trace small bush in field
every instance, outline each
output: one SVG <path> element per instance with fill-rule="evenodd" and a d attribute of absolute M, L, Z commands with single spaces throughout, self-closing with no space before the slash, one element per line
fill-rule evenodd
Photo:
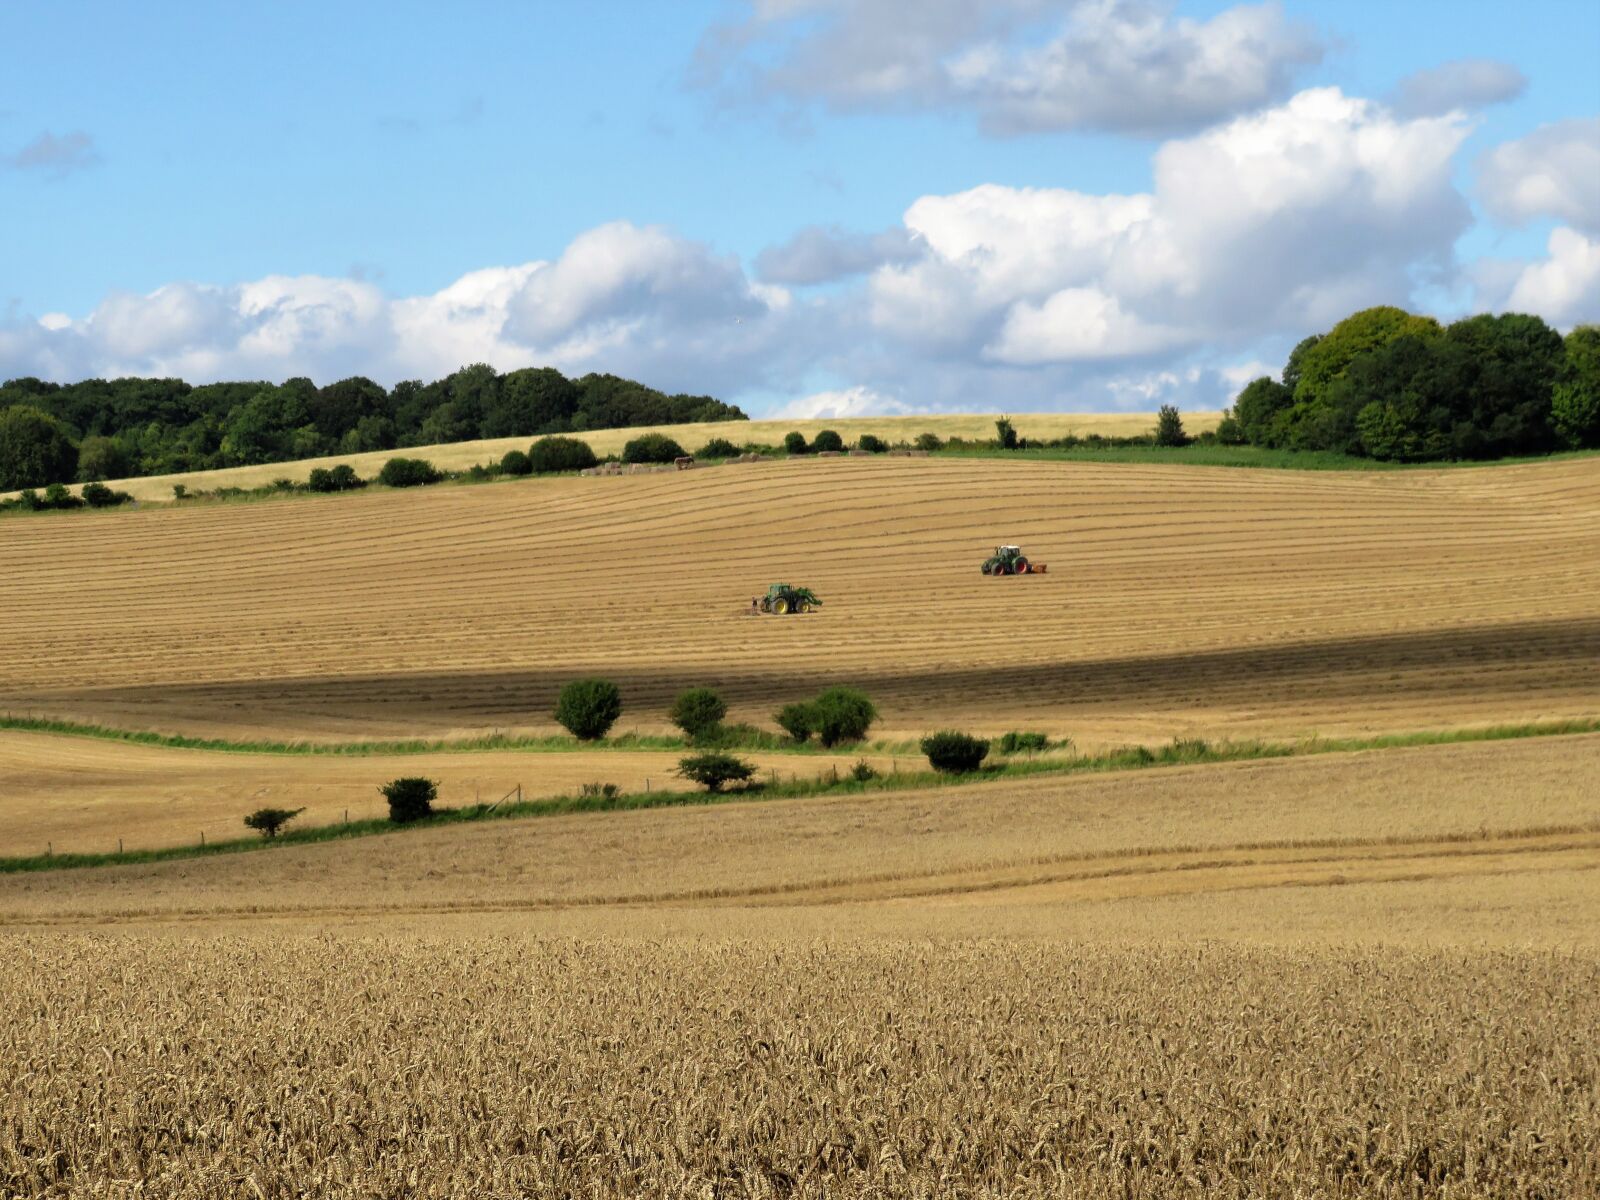
<path fill-rule="evenodd" d="M 867 433 L 860 436 L 857 443 L 857 449 L 875 454 L 881 454 L 887 452 L 889 448 L 888 444 L 882 439 L 873 434 Z"/>
<path fill-rule="evenodd" d="M 857 690 L 844 687 L 835 687 L 822 693 L 810 706 L 814 715 L 814 727 L 823 746 L 831 747 L 842 742 L 855 742 L 863 739 L 878 715 L 875 706 L 865 694 Z"/>
<path fill-rule="evenodd" d="M 598 460 L 588 443 L 580 439 L 556 435 L 542 438 L 530 445 L 528 455 L 533 473 L 544 474 L 583 470 L 594 467 Z"/>
<path fill-rule="evenodd" d="M 806 743 L 816 730 L 816 715 L 813 707 L 810 703 L 796 702 L 784 706 L 774 714 L 774 721 L 797 743 Z"/>
<path fill-rule="evenodd" d="M 938 452 L 944 448 L 944 441 L 932 432 L 924 432 L 916 438 L 915 445 L 918 450 L 930 453 Z"/>
<path fill-rule="evenodd" d="M 944 773 L 967 773 L 976 771 L 987 756 L 990 748 L 988 740 L 978 738 L 961 732 L 948 730 L 935 733 L 922 738 L 921 749 L 935 769 Z"/>
<path fill-rule="evenodd" d="M 785 451 L 790 455 L 803 455 L 808 453 L 809 447 L 804 435 L 797 431 L 791 431 L 785 435 L 784 442 Z"/>
<path fill-rule="evenodd" d="M 851 767 L 851 777 L 858 782 L 866 782 L 879 777 L 879 772 L 864 759 L 860 759 Z"/>
<path fill-rule="evenodd" d="M 397 488 L 428 485 L 439 482 L 445 476 L 427 460 L 401 457 L 395 457 L 386 461 L 378 476 L 378 482 L 385 486 Z"/>
<path fill-rule="evenodd" d="M 387 799 L 390 811 L 390 820 L 395 823 L 409 823 L 432 816 L 432 805 L 437 796 L 437 782 L 421 777 L 402 777 L 391 781 L 378 789 Z"/>
<path fill-rule="evenodd" d="M 625 444 L 622 456 L 623 461 L 630 464 L 649 463 L 659 464 L 670 463 L 686 455 L 680 444 L 665 434 L 651 432 L 631 440 Z"/>
<path fill-rule="evenodd" d="M 727 705 L 714 690 L 703 686 L 686 690 L 678 695 L 671 710 L 670 719 L 692 741 L 703 741 L 716 735 L 727 712 Z"/>
<path fill-rule="evenodd" d="M 533 467 L 531 459 L 525 452 L 514 449 L 507 452 L 502 458 L 500 464 L 501 473 L 510 476 L 526 476 L 533 473 Z"/>
<path fill-rule="evenodd" d="M 719 792 L 727 783 L 746 783 L 755 775 L 755 768 L 750 764 L 732 755 L 716 752 L 685 757 L 680 760 L 677 774 L 703 786 L 713 793 Z"/>
<path fill-rule="evenodd" d="M 621 715 L 622 705 L 619 687 L 608 680 L 589 679 L 570 682 L 564 686 L 559 694 L 554 715 L 558 722 L 580 740 L 591 741 L 603 737 Z"/>
<path fill-rule="evenodd" d="M 826 429 L 819 432 L 813 440 L 811 446 L 812 452 L 841 452 L 844 448 L 844 443 L 840 434 L 833 430 Z"/>
<path fill-rule="evenodd" d="M 292 819 L 304 810 L 303 808 L 292 810 L 270 807 L 255 810 L 243 819 L 245 826 L 261 833 L 263 837 L 268 839 L 275 838 L 280 829 Z"/>
<path fill-rule="evenodd" d="M 1043 751 L 1049 747 L 1048 735 L 1038 732 L 1028 732 L 1010 731 L 1003 735 L 999 743 L 999 750 L 1002 754 L 1011 755 L 1022 753 L 1033 753 Z"/>
<path fill-rule="evenodd" d="M 718 437 L 712 439 L 695 454 L 696 459 L 723 459 L 737 457 L 741 452 L 740 448 L 726 438 Z"/>

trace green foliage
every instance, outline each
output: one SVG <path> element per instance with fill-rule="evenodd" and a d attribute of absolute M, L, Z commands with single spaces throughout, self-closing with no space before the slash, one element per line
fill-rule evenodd
<path fill-rule="evenodd" d="M 1184 430 L 1179 412 L 1174 405 L 1162 405 L 1158 412 L 1158 420 L 1154 440 L 1155 445 L 1165 447 L 1181 447 L 1188 444 L 1190 439 Z"/>
<path fill-rule="evenodd" d="M 804 455 L 810 450 L 806 439 L 803 434 L 797 431 L 791 431 L 784 436 L 784 449 L 790 455 Z"/>
<path fill-rule="evenodd" d="M 432 806 L 437 797 L 437 782 L 424 777 L 403 777 L 392 780 L 378 789 L 388 802 L 391 822 L 398 824 L 409 823 L 429 817 L 433 812 Z"/>
<path fill-rule="evenodd" d="M 812 704 L 801 702 L 794 702 L 785 705 L 774 714 L 774 720 L 789 736 L 795 743 L 806 743 L 817 730 L 817 716 Z"/>
<path fill-rule="evenodd" d="M 1248 440 L 1242 424 L 1231 411 L 1222 417 L 1215 432 L 1215 439 L 1217 443 L 1228 446 L 1235 446 L 1247 444 Z"/>
<path fill-rule="evenodd" d="M 319 388 L 308 379 L 219 383 L 195 387 L 177 379 L 88 380 L 64 386 L 29 378 L 12 379 L 0 387 L 0 413 L 20 406 L 40 411 L 61 424 L 69 441 L 85 434 L 77 478 L 92 481 L 382 450 L 483 437 L 524 436 L 605 428 L 744 419 L 745 414 L 708 396 L 670 395 L 612 375 L 590 375 L 571 381 L 549 367 L 524 369 L 501 376 L 486 364 L 474 364 L 436 382 L 402 381 L 388 391 L 368 378 L 354 377 Z M 34 471 L 21 486 L 40 486 L 58 479 Z"/>
<path fill-rule="evenodd" d="M 1563 362 L 1552 392 L 1552 425 L 1565 443 L 1574 448 L 1600 447 L 1600 326 L 1589 325 L 1576 328 L 1565 338 Z"/>
<path fill-rule="evenodd" d="M 48 485 L 37 507 L 43 509 L 67 510 L 83 507 L 84 501 L 72 494 L 65 484 L 58 482 Z"/>
<path fill-rule="evenodd" d="M 620 689 L 610 681 L 598 679 L 586 679 L 567 683 L 560 691 L 554 713 L 555 719 L 579 740 L 591 741 L 604 737 L 620 716 L 622 708 Z"/>
<path fill-rule="evenodd" d="M 525 452 L 514 449 L 506 452 L 499 464 L 501 472 L 506 475 L 520 477 L 529 475 L 533 473 L 533 465 L 530 456 Z"/>
<path fill-rule="evenodd" d="M 1040 732 L 1032 732 L 1010 731 L 1003 735 L 999 743 L 999 750 L 1002 754 L 1011 755 L 1022 753 L 1034 753 L 1046 750 L 1049 746 L 1049 739 L 1047 734 Z"/>
<path fill-rule="evenodd" d="M 426 460 L 400 457 L 395 457 L 386 461 L 378 476 L 378 482 L 388 487 L 399 488 L 433 484 L 441 480 L 444 475 Z"/>
<path fill-rule="evenodd" d="M 84 485 L 81 490 L 82 501 L 93 508 L 108 508 L 131 502 L 133 498 L 129 492 L 112 489 L 105 484 L 97 481 L 92 481 Z"/>
<path fill-rule="evenodd" d="M 265 838 L 275 838 L 282 827 L 305 809 L 303 808 L 293 810 L 271 807 L 266 807 L 254 811 L 242 819 L 246 827 L 258 831 Z"/>
<path fill-rule="evenodd" d="M 868 782 L 879 777 L 880 773 L 864 759 L 859 759 L 851 768 L 850 772 L 851 778 L 858 782 Z"/>
<path fill-rule="evenodd" d="M 692 741 L 702 741 L 715 737 L 727 712 L 727 705 L 715 690 L 705 687 L 696 687 L 684 691 L 677 696 L 670 713 L 670 720 Z"/>
<path fill-rule="evenodd" d="M 946 730 L 926 736 L 921 740 L 920 747 L 934 768 L 943 773 L 967 773 L 976 771 L 989 753 L 990 745 L 988 741 L 958 731 Z"/>
<path fill-rule="evenodd" d="M 944 448 L 945 442 L 932 432 L 924 432 L 915 439 L 915 447 L 919 450 L 930 453 L 936 453 Z"/>
<path fill-rule="evenodd" d="M 997 440 L 999 448 L 1003 450 L 1013 450 L 1018 448 L 1018 436 L 1013 424 L 1007 416 L 1001 416 L 996 420 Z"/>
<path fill-rule="evenodd" d="M 1293 393 L 1290 388 L 1267 377 L 1261 377 L 1247 384 L 1236 399 L 1231 411 L 1246 442 L 1261 446 L 1273 447 L 1282 445 L 1286 439 L 1286 418 L 1293 405 Z"/>
<path fill-rule="evenodd" d="M 823 746 L 831 747 L 840 743 L 860 741 L 864 738 L 878 715 L 876 708 L 864 693 L 847 687 L 834 687 L 822 693 L 811 705 L 815 730 Z"/>
<path fill-rule="evenodd" d="M 718 437 L 710 440 L 694 455 L 699 460 L 736 458 L 741 452 L 740 448 L 726 438 Z"/>
<path fill-rule="evenodd" d="M 1294 365 L 1296 377 L 1293 396 L 1298 404 L 1315 405 L 1323 398 L 1333 381 L 1344 374 L 1351 362 L 1403 336 L 1424 337 L 1436 336 L 1441 329 L 1433 318 L 1415 316 L 1393 306 L 1381 306 L 1360 311 L 1341 321 L 1327 334 L 1305 348 Z"/>
<path fill-rule="evenodd" d="M 306 486 L 309 491 L 320 493 L 333 493 L 360 489 L 366 487 L 366 481 L 361 479 L 350 464 L 338 464 L 331 468 L 316 468 L 310 472 Z"/>
<path fill-rule="evenodd" d="M 865 433 L 860 436 L 857 443 L 857 449 L 875 454 L 881 454 L 887 452 L 889 448 L 888 444 L 882 439 L 870 433 Z"/>
<path fill-rule="evenodd" d="M 580 439 L 562 436 L 549 436 L 536 441 L 530 448 L 528 455 L 533 471 L 539 474 L 546 474 L 589 469 L 597 464 L 597 458 L 588 443 Z"/>
<path fill-rule="evenodd" d="M 844 444 L 842 437 L 835 430 L 825 429 L 820 431 L 812 441 L 811 447 L 812 453 L 833 452 L 843 452 Z"/>
<path fill-rule="evenodd" d="M 645 463 L 664 464 L 686 455 L 680 444 L 665 434 L 652 432 L 631 440 L 625 444 L 622 456 L 623 461 L 630 464 Z"/>
<path fill-rule="evenodd" d="M 62 423 L 52 416 L 30 405 L 17 404 L 0 410 L 0 492 L 73 480 L 77 467 L 77 453 Z"/>
<path fill-rule="evenodd" d="M 716 793 L 729 783 L 747 783 L 755 774 L 755 769 L 751 764 L 732 755 L 719 752 L 709 752 L 681 758 L 676 774 L 704 786 L 709 792 Z"/>
<path fill-rule="evenodd" d="M 608 782 L 604 783 L 594 782 L 581 785 L 580 794 L 585 797 L 593 797 L 608 800 L 614 800 L 622 793 L 619 786 Z"/>
<path fill-rule="evenodd" d="M 123 478 L 135 473 L 135 465 L 133 457 L 123 443 L 113 438 L 102 436 L 92 436 L 84 439 L 78 448 L 77 479 L 86 482 L 103 481 Z"/>

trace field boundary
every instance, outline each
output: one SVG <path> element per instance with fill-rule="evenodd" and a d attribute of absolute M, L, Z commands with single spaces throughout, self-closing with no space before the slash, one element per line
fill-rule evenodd
<path fill-rule="evenodd" d="M 527 800 L 512 805 L 478 805 L 438 811 L 429 819 L 400 826 L 380 818 L 287 831 L 274 838 L 247 837 L 211 843 L 129 851 L 0 857 L 0 875 L 154 863 L 406 832 L 452 824 L 573 814 L 800 798 L 827 795 L 978 787 L 1003 780 L 1048 775 L 1112 774 L 1165 767 L 1185 767 L 1330 754 L 1600 733 L 1600 718 L 1574 720 L 1444 731 L 1425 731 L 1360 738 L 1315 738 L 1292 743 L 1260 741 L 1209 743 L 1196 739 L 1178 739 L 1156 751 L 1141 746 L 1068 759 L 1011 759 L 967 775 L 943 775 L 930 770 L 903 772 L 860 781 L 849 776 L 768 784 L 730 792 L 656 791 L 613 795 L 564 795 Z"/>

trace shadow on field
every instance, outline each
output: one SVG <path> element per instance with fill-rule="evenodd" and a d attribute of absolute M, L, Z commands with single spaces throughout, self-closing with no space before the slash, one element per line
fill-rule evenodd
<path fill-rule="evenodd" d="M 717 687 L 734 705 L 775 706 L 842 682 L 862 687 L 877 701 L 888 723 L 917 723 L 918 714 L 968 714 L 972 724 L 1006 721 L 1027 710 L 1094 713 L 1122 712 L 1153 718 L 1197 707 L 1251 710 L 1268 717 L 1273 708 L 1344 710 L 1355 721 L 1371 708 L 1437 704 L 1437 721 L 1447 721 L 1452 707 L 1475 700 L 1507 701 L 1505 719 L 1537 716 L 1541 701 L 1600 700 L 1600 618 L 1589 620 L 1516 623 L 1424 633 L 1406 632 L 1231 649 L 1057 661 L 1026 661 L 1027 639 L 996 643 L 994 665 L 954 666 L 932 661 L 920 666 L 779 671 L 751 658 L 697 671 L 673 669 L 619 671 L 585 666 L 267 680 L 45 693 L 0 697 L 0 710 L 45 709 L 124 714 L 146 727 L 168 729 L 199 720 L 210 726 L 302 726 L 312 729 L 497 727 L 546 723 L 560 684 L 585 674 L 604 674 L 622 683 L 630 719 L 650 722 L 663 713 L 677 691 L 696 684 Z"/>

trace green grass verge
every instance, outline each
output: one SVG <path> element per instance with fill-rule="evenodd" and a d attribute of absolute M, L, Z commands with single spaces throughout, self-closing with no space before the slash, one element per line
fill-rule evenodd
<path fill-rule="evenodd" d="M 1567 451 L 1535 456 L 1487 460 L 1408 463 L 1387 462 L 1326 451 L 1301 451 L 1260 447 L 1192 444 L 1185 447 L 1128 446 L 1095 448 L 1086 446 L 1059 449 L 1043 448 L 1007 451 L 992 445 L 951 446 L 939 451 L 935 457 L 1005 458 L 1011 460 L 1156 464 L 1325 471 L 1401 471 L 1429 469 L 1467 469 L 1600 456 L 1600 450 Z"/>
<path fill-rule="evenodd" d="M 410 739 L 337 742 L 253 740 L 194 737 L 42 717 L 0 714 L 0 730 L 82 737 L 166 748 L 237 754 L 334 756 L 351 757 L 497 751 L 552 753 L 586 750 L 639 751 L 686 751 L 692 748 L 681 736 L 628 733 L 587 743 L 569 735 L 513 735 L 493 733 L 467 739 Z M 743 750 L 811 756 L 838 754 L 841 750 L 825 748 L 816 743 L 797 744 L 782 734 L 756 729 L 743 729 L 707 748 Z M 916 742 L 877 741 L 849 747 L 844 753 L 917 753 Z"/>
<path fill-rule="evenodd" d="M 775 776 L 750 789 L 721 793 L 680 791 L 557 796 L 495 806 L 478 805 L 441 810 L 427 820 L 401 827 L 379 818 L 289 830 L 272 839 L 249 837 L 209 844 L 94 854 L 66 854 L 0 857 L 0 874 L 153 863 L 199 858 L 424 829 L 469 822 L 746 801 L 913 790 L 934 787 L 970 787 L 1017 778 L 1105 773 L 1406 747 L 1496 741 L 1600 732 L 1600 717 L 1447 731 L 1424 731 L 1367 737 L 1315 738 L 1293 743 L 1256 740 L 1214 743 L 1192 738 L 1177 739 L 1161 748 L 1125 747 L 1094 755 L 1012 758 L 965 775 L 944 775 L 928 770 L 901 772 L 861 781 L 838 773 L 785 783 Z"/>

